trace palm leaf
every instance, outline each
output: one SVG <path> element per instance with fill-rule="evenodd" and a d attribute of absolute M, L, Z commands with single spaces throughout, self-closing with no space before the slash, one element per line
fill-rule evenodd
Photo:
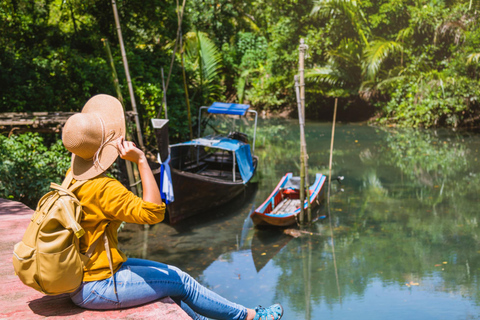
<path fill-rule="evenodd" d="M 344 65 L 349 65 L 353 66 L 358 65 L 361 63 L 362 54 L 363 50 L 359 43 L 351 39 L 343 39 L 337 47 L 337 48 L 328 51 L 327 54 L 329 60 L 333 61 L 337 64 Z"/>
<path fill-rule="evenodd" d="M 206 81 L 210 81 L 214 79 L 218 74 L 221 68 L 222 60 L 221 54 L 212 40 L 211 41 L 205 33 L 199 33 L 199 38 L 200 55 L 202 63 L 202 69 L 204 78 Z"/>
<path fill-rule="evenodd" d="M 370 47 L 366 49 L 365 54 L 363 68 L 367 78 L 372 79 L 376 76 L 384 60 L 391 54 L 398 51 L 402 51 L 403 47 L 400 43 L 394 41 L 390 41 L 382 39 L 378 39 L 373 42 Z"/>
<path fill-rule="evenodd" d="M 222 66 L 222 58 L 220 53 L 213 41 L 209 39 L 207 35 L 202 32 L 195 31 L 193 32 L 189 32 L 184 36 L 185 42 L 185 50 L 186 58 L 193 70 L 195 74 L 194 82 L 196 86 L 196 91 L 202 92 L 205 99 L 212 99 L 220 89 L 216 81 Z"/>
<path fill-rule="evenodd" d="M 397 33 L 397 36 L 396 41 L 404 41 L 407 39 L 412 37 L 414 32 L 414 30 L 413 28 L 409 26 L 409 27 L 402 29 Z"/>
<path fill-rule="evenodd" d="M 371 33 L 367 23 L 363 12 L 355 0 L 316 0 L 312 9 L 311 15 L 317 15 L 324 18 L 330 18 L 336 14 L 342 15 L 350 22 L 352 26 L 356 31 L 359 37 L 368 48 L 369 43 L 365 31 L 369 34 Z"/>
<path fill-rule="evenodd" d="M 480 61 L 480 53 L 473 53 L 474 54 L 470 54 L 468 57 L 467 63 L 476 63 Z"/>
<path fill-rule="evenodd" d="M 341 86 L 345 85 L 343 80 L 332 68 L 327 66 L 328 67 L 323 67 L 315 68 L 308 70 L 306 70 L 305 77 L 306 78 L 314 78 L 320 81 L 334 86 L 339 85 L 337 86 Z"/>
<path fill-rule="evenodd" d="M 407 77 L 405 76 L 394 76 L 396 77 L 391 77 L 383 80 L 377 83 L 376 85 L 376 89 L 381 90 L 386 87 L 400 81 L 404 80 Z"/>

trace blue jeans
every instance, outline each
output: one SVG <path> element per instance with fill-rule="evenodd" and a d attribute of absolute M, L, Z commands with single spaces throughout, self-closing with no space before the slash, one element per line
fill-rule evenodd
<path fill-rule="evenodd" d="M 114 283 L 112 277 L 104 280 L 84 282 L 78 290 L 71 294 L 71 298 L 74 303 L 82 308 L 98 310 L 102 310 L 126 308 L 141 305 L 164 297 L 169 296 L 193 319 L 203 320 L 209 318 L 216 319 L 245 320 L 247 315 L 247 308 L 229 301 L 201 285 L 189 275 L 176 267 L 148 260 L 129 258 L 114 275 L 116 281 L 117 295 L 114 291 Z"/>

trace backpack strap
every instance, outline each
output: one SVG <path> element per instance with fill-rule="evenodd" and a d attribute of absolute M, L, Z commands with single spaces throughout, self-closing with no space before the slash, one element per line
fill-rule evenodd
<path fill-rule="evenodd" d="M 89 258 L 91 257 L 96 247 L 100 241 L 102 237 L 99 237 L 98 239 L 94 241 L 95 242 L 91 244 L 87 251 L 84 255 L 88 257 Z"/>
<path fill-rule="evenodd" d="M 60 186 L 54 183 L 51 184 L 51 188 L 53 188 L 67 193 L 74 196 L 72 192 L 89 180 L 76 181 L 73 185 L 70 185 L 73 179 L 73 173 L 70 171 Z M 116 295 L 117 293 L 116 281 L 115 279 L 113 269 L 113 262 L 111 254 L 111 250 L 106 232 L 108 227 L 110 223 L 108 223 L 103 234 L 104 245 L 106 251 L 110 269 L 112 276 L 114 284 L 114 291 Z M 85 263 L 89 260 L 102 237 L 100 237 L 92 243 L 85 254 L 82 254 L 87 258 Z"/>
<path fill-rule="evenodd" d="M 70 185 L 73 179 L 73 175 L 72 171 L 70 171 L 62 183 L 62 187 L 72 192 L 75 191 L 75 190 L 86 182 L 89 180 L 78 180 L 72 185 Z"/>
<path fill-rule="evenodd" d="M 111 252 L 108 239 L 107 236 L 106 231 L 105 229 L 104 238 L 104 243 L 107 255 L 109 261 L 109 265 L 112 276 L 112 277 L 114 284 L 114 291 L 116 295 L 117 293 L 117 289 L 116 282 L 113 270 L 113 264 L 112 259 Z M 108 228 L 108 225 L 107 226 Z"/>
<path fill-rule="evenodd" d="M 63 181 L 61 185 L 64 189 L 68 189 L 68 188 L 70 185 L 73 179 L 73 174 L 71 170 L 70 171 L 67 175 Z"/>
<path fill-rule="evenodd" d="M 61 191 L 66 193 L 75 198 L 77 197 L 73 194 L 75 190 L 88 181 L 89 180 L 83 180 L 77 181 L 72 185 L 70 186 L 71 183 L 73 179 L 73 175 L 71 171 L 70 171 L 64 180 L 61 185 L 52 182 L 50 186 L 53 189 Z"/>
<path fill-rule="evenodd" d="M 76 190 L 79 187 L 88 181 L 89 180 L 84 180 L 80 181 L 76 181 L 73 185 L 68 188 L 68 190 L 72 192 Z"/>
<path fill-rule="evenodd" d="M 83 260 L 85 265 L 91 257 L 95 249 L 102 239 L 103 238 L 104 244 L 107 255 L 108 260 L 109 262 L 109 266 L 112 276 L 114 284 L 114 291 L 116 295 L 117 293 L 116 281 L 115 279 L 113 269 L 113 262 L 111 254 L 111 251 L 107 235 L 106 230 L 110 223 L 108 223 L 102 236 L 95 240 L 84 254 L 80 254 L 84 257 Z M 78 241 L 78 238 L 74 240 Z"/>

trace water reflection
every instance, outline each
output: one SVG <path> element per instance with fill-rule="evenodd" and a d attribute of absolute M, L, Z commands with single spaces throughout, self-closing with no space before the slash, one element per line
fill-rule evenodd
<path fill-rule="evenodd" d="M 479 301 L 480 237 L 477 218 L 479 209 L 478 196 L 479 176 L 478 153 L 480 142 L 479 135 L 441 130 L 405 130 L 376 128 L 358 125 L 336 125 L 333 176 L 345 176 L 342 186 L 333 183 L 333 194 L 341 188 L 345 190 L 331 197 L 332 238 L 328 219 L 319 221 L 295 238 L 279 230 L 255 230 L 247 218 L 252 209 L 265 199 L 285 172 L 298 170 L 298 130 L 296 122 L 273 121 L 261 124 L 256 152 L 260 159 L 260 181 L 257 188 L 242 196 L 233 203 L 205 216 L 195 218 L 175 227 L 164 224 L 155 225 L 146 230 L 139 226 L 128 225 L 121 234 L 122 247 L 131 256 L 142 256 L 179 266 L 217 292 L 239 303 L 250 306 L 280 302 L 286 307 L 286 319 L 377 319 L 381 318 L 404 319 L 476 319 L 480 313 Z M 310 171 L 327 173 L 331 125 L 309 122 L 306 129 Z"/>

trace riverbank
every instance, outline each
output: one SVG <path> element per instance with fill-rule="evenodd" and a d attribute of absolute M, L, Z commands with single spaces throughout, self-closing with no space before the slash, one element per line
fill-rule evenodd
<path fill-rule="evenodd" d="M 37 319 L 47 317 L 66 319 L 152 319 L 175 320 L 186 320 L 190 319 L 185 312 L 168 297 L 136 308 L 110 311 L 91 311 L 80 308 L 73 304 L 67 294 L 55 296 L 46 296 L 24 285 L 14 273 L 12 262 L 12 255 L 14 244 L 20 241 L 33 213 L 31 209 L 19 202 L 0 199 L 0 282 L 3 288 L 0 293 L 0 319 Z"/>

